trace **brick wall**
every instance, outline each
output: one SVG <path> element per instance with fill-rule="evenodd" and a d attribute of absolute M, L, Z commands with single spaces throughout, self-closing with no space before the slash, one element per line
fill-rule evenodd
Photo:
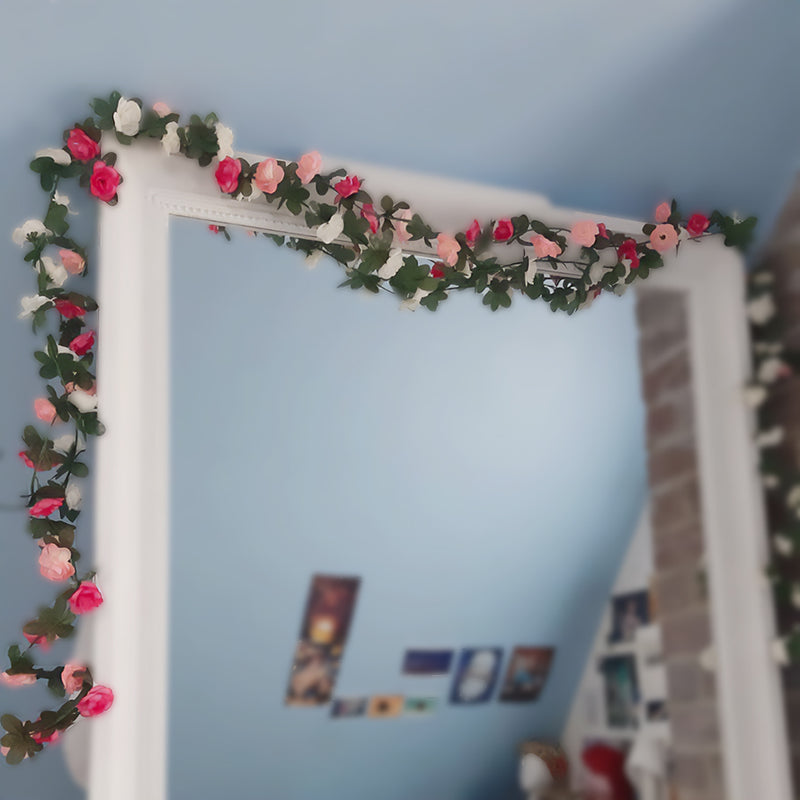
<path fill-rule="evenodd" d="M 640 335 L 640 358 L 647 413 L 648 460 L 655 569 L 654 582 L 658 619 L 662 628 L 674 746 L 672 781 L 673 796 L 678 800 L 724 800 L 716 689 L 713 674 L 701 666 L 700 656 L 711 645 L 711 623 L 702 562 L 704 550 L 691 381 L 691 372 L 686 309 L 682 292 L 649 289 L 638 291 L 637 307 Z"/>
<path fill-rule="evenodd" d="M 759 266 L 767 269 L 773 274 L 775 282 L 775 296 L 779 318 L 784 332 L 784 344 L 788 350 L 800 351 L 800 178 L 798 178 L 786 204 L 771 234 L 769 242 L 762 253 Z M 774 397 L 765 408 L 765 415 L 770 422 L 784 427 L 787 435 L 780 456 L 796 468 L 800 468 L 800 378 L 796 375 L 777 384 Z M 783 670 L 783 674 L 795 790 L 796 795 L 800 786 L 800 665 Z M 800 580 L 800 558 L 780 561 L 783 574 L 794 581 Z M 800 621 L 800 611 L 783 608 L 779 610 L 778 619 L 783 630 Z M 771 527 L 781 525 L 785 509 L 774 502 L 768 505 Z"/>

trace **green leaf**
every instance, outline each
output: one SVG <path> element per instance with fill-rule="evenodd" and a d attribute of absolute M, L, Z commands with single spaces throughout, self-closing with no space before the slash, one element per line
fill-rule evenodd
<path fill-rule="evenodd" d="M 52 201 L 49 206 L 48 210 L 43 222 L 46 227 L 58 235 L 62 235 L 66 233 L 70 225 L 66 222 L 67 206 Z"/>
<path fill-rule="evenodd" d="M 3 714 L 0 718 L 0 724 L 4 729 L 10 733 L 16 733 L 22 735 L 24 732 L 23 723 L 15 716 L 11 714 Z"/>
<path fill-rule="evenodd" d="M 436 235 L 432 228 L 430 228 L 418 214 L 414 214 L 408 223 L 406 229 L 412 240 L 424 239 L 426 243 L 430 245 L 430 240 L 434 238 Z"/>

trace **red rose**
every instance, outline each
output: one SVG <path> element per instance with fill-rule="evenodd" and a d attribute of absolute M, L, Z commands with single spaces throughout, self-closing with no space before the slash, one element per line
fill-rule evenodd
<path fill-rule="evenodd" d="M 70 342 L 69 347 L 76 355 L 83 356 L 95 345 L 95 336 L 94 331 L 91 331 L 78 335 Z"/>
<path fill-rule="evenodd" d="M 710 223 L 708 218 L 702 214 L 696 213 L 689 218 L 686 228 L 691 237 L 695 237 L 700 235 L 708 229 Z"/>
<path fill-rule="evenodd" d="M 79 128 L 73 128 L 70 132 L 67 141 L 67 147 L 74 158 L 82 162 L 87 162 L 99 156 L 100 154 L 100 145 Z"/>
<path fill-rule="evenodd" d="M 39 732 L 35 732 L 31 734 L 31 738 L 38 743 L 42 744 L 47 743 L 52 743 L 58 740 L 60 735 L 59 730 L 55 730 L 46 736 L 44 733 Z"/>
<path fill-rule="evenodd" d="M 236 192 L 238 188 L 240 175 L 242 169 L 241 162 L 237 159 L 226 157 L 219 164 L 215 172 L 215 178 L 221 190 L 226 193 L 232 194 Z"/>
<path fill-rule="evenodd" d="M 216 225 L 212 224 L 211 223 L 208 227 L 209 231 L 217 235 L 220 231 L 220 227 Z"/>
<path fill-rule="evenodd" d="M 360 189 L 361 184 L 360 179 L 356 176 L 347 176 L 338 182 L 334 187 L 335 190 L 338 195 L 340 200 L 351 196 L 357 193 Z"/>
<path fill-rule="evenodd" d="M 513 225 L 510 219 L 502 219 L 498 221 L 494 231 L 494 240 L 500 242 L 507 241 L 513 236 L 514 232 Z"/>
<path fill-rule="evenodd" d="M 32 506 L 29 510 L 30 516 L 37 517 L 46 517 L 62 506 L 64 502 L 64 497 L 58 497 L 56 498 L 46 498 L 39 501 Z"/>
<path fill-rule="evenodd" d="M 97 685 L 92 687 L 83 699 L 77 704 L 77 708 L 81 716 L 86 717 L 92 717 L 103 713 L 109 709 L 113 703 L 114 699 L 113 691 L 108 687 Z"/>
<path fill-rule="evenodd" d="M 445 273 L 443 269 L 444 265 L 443 262 L 435 262 L 431 268 L 430 274 L 434 278 L 439 279 L 444 278 Z"/>
<path fill-rule="evenodd" d="M 86 313 L 84 309 L 74 304 L 67 300 L 61 299 L 55 301 L 55 306 L 58 311 L 64 318 L 69 319 L 82 316 Z"/>
<path fill-rule="evenodd" d="M 34 462 L 31 460 L 25 451 L 20 451 L 18 454 L 21 459 L 25 464 L 29 468 L 35 468 Z"/>
<path fill-rule="evenodd" d="M 373 204 L 369 203 L 365 203 L 361 212 L 361 216 L 369 222 L 371 232 L 374 234 L 378 232 L 379 225 L 377 216 L 374 210 Z"/>
<path fill-rule="evenodd" d="M 638 268 L 640 261 L 637 253 L 635 240 L 629 238 L 629 239 L 624 240 L 617 250 L 617 255 L 620 260 L 628 259 L 631 263 L 630 266 L 635 269 Z"/>
<path fill-rule="evenodd" d="M 480 225 L 477 219 L 474 220 L 465 233 L 465 238 L 467 244 L 471 249 L 474 245 L 481 232 Z"/>
<path fill-rule="evenodd" d="M 94 196 L 103 201 L 107 202 L 113 199 L 117 193 L 117 189 L 120 183 L 120 175 L 114 168 L 101 161 L 95 161 L 93 168 L 93 172 L 90 179 L 90 191 Z"/>
<path fill-rule="evenodd" d="M 69 598 L 70 609 L 74 614 L 79 615 L 90 612 L 100 606 L 103 602 L 103 597 L 96 585 L 91 582 L 83 581 Z"/>
<path fill-rule="evenodd" d="M 609 238 L 608 234 L 607 229 L 604 223 L 598 223 L 598 234 L 600 237 L 608 239 Z"/>

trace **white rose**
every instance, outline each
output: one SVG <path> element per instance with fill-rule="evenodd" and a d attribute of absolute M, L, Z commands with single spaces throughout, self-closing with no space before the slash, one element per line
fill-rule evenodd
<path fill-rule="evenodd" d="M 700 665 L 706 672 L 713 672 L 716 668 L 716 653 L 713 646 L 709 646 L 702 651 L 699 658 Z"/>
<path fill-rule="evenodd" d="M 78 510 L 81 508 L 82 500 L 82 493 L 77 483 L 71 480 L 67 485 L 65 492 L 65 501 L 69 509 L 74 510 Z"/>
<path fill-rule="evenodd" d="M 63 165 L 69 165 L 71 162 L 71 158 L 68 152 L 62 149 L 52 148 L 47 148 L 36 151 L 35 156 L 37 158 L 41 158 L 43 157 L 52 159 L 56 164 Z"/>
<path fill-rule="evenodd" d="M 785 639 L 781 638 L 773 641 L 771 649 L 774 660 L 782 666 L 787 666 L 790 662 Z"/>
<path fill-rule="evenodd" d="M 744 392 L 745 403 L 751 408 L 755 408 L 761 405 L 767 398 L 767 392 L 765 388 L 757 384 L 754 384 L 747 387 Z"/>
<path fill-rule="evenodd" d="M 532 284 L 538 272 L 538 265 L 536 260 L 530 260 L 527 268 L 525 274 L 525 280 L 526 284 Z"/>
<path fill-rule="evenodd" d="M 786 502 L 789 507 L 794 508 L 800 508 L 800 485 L 795 485 L 789 492 L 786 498 Z"/>
<path fill-rule="evenodd" d="M 53 197 L 53 201 L 57 204 L 62 205 L 69 208 L 69 204 L 70 200 L 69 196 L 61 194 L 56 190 Z"/>
<path fill-rule="evenodd" d="M 42 257 L 42 265 L 51 282 L 57 287 L 61 287 L 69 276 L 69 274 L 63 264 L 48 256 Z"/>
<path fill-rule="evenodd" d="M 769 321 L 774 315 L 776 310 L 771 294 L 764 294 L 759 297 L 750 301 L 747 305 L 747 314 L 752 323 L 758 325 L 762 325 Z"/>
<path fill-rule="evenodd" d="M 757 375 L 759 383 L 772 383 L 779 377 L 785 366 L 781 360 L 777 358 L 768 358 L 762 362 L 758 369 Z"/>
<path fill-rule="evenodd" d="M 51 232 L 45 226 L 43 222 L 37 219 L 29 219 L 20 226 L 15 229 L 12 235 L 12 241 L 19 246 L 23 246 L 30 234 L 47 234 Z"/>
<path fill-rule="evenodd" d="M 134 136 L 139 132 L 142 115 L 142 110 L 140 106 L 137 102 L 121 97 L 118 103 L 117 108 L 113 115 L 113 119 L 116 130 L 120 133 L 127 136 Z"/>
<path fill-rule="evenodd" d="M 97 409 L 98 399 L 96 395 L 91 395 L 84 391 L 79 389 L 75 389 L 68 396 L 69 401 L 82 413 L 88 413 Z"/>
<path fill-rule="evenodd" d="M 218 148 L 217 158 L 221 161 L 228 157 L 233 157 L 234 153 L 233 146 L 233 133 L 232 129 L 217 121 L 215 127 L 218 143 Z"/>
<path fill-rule="evenodd" d="M 781 534 L 777 534 L 773 540 L 773 546 L 777 553 L 785 557 L 792 555 L 794 548 L 794 543 L 791 539 Z"/>
<path fill-rule="evenodd" d="M 22 310 L 18 315 L 20 319 L 23 319 L 33 315 L 36 311 L 44 305 L 51 302 L 50 298 L 39 295 L 35 295 L 31 296 L 25 296 L 21 298 L 21 304 Z"/>
<path fill-rule="evenodd" d="M 65 434 L 53 440 L 53 445 L 54 449 L 67 455 L 75 444 L 76 453 L 83 451 L 84 447 L 81 437 L 74 434 Z"/>
<path fill-rule="evenodd" d="M 77 354 L 68 348 L 62 345 L 57 345 L 57 350 L 58 354 L 67 354 L 71 356 L 75 361 L 78 357 Z"/>
<path fill-rule="evenodd" d="M 178 122 L 172 121 L 166 124 L 166 131 L 161 140 L 162 146 L 167 155 L 174 155 L 180 152 L 180 139 L 178 133 Z"/>
<path fill-rule="evenodd" d="M 427 296 L 431 292 L 418 288 L 415 293 L 411 298 L 402 301 L 400 305 L 401 310 L 405 310 L 414 311 L 418 309 L 423 298 Z"/>
<path fill-rule="evenodd" d="M 389 253 L 387 260 L 379 269 L 377 273 L 380 278 L 387 280 L 395 276 L 399 270 L 403 265 L 403 254 L 402 250 L 398 248 L 394 248 Z"/>
<path fill-rule="evenodd" d="M 335 214 L 329 221 L 318 226 L 316 233 L 318 238 L 325 244 L 330 244 L 343 232 L 344 226 L 344 219 L 342 214 Z"/>
<path fill-rule="evenodd" d="M 606 269 L 600 262 L 596 262 L 589 268 L 589 279 L 590 285 L 595 285 L 600 282 Z"/>
<path fill-rule="evenodd" d="M 778 445 L 784 440 L 784 429 L 779 426 L 776 426 L 768 430 L 762 432 L 757 436 L 756 441 L 757 446 L 764 448 L 773 447 Z"/>
<path fill-rule="evenodd" d="M 461 271 L 464 276 L 468 278 L 472 276 L 472 265 L 469 261 L 465 261 L 464 265 Z"/>
<path fill-rule="evenodd" d="M 773 474 L 764 474 L 761 479 L 764 488 L 769 489 L 774 489 L 778 487 L 780 482 L 777 476 Z"/>

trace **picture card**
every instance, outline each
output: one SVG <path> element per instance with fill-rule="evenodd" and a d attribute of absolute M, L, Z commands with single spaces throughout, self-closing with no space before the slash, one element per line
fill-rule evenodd
<path fill-rule="evenodd" d="M 335 718 L 343 718 L 360 717 L 366 714 L 369 698 L 367 697 L 351 697 L 349 698 L 335 698 L 332 703 L 331 708 L 331 716 Z"/>
<path fill-rule="evenodd" d="M 507 669 L 501 691 L 500 700 L 507 702 L 530 702 L 538 699 L 546 683 L 554 656 L 554 648 L 548 647 L 518 646 L 514 648 Z"/>
<path fill-rule="evenodd" d="M 315 575 L 312 579 L 293 662 L 286 697 L 286 705 L 307 706 L 322 705 L 330 702 L 338 675 L 360 585 L 360 578 L 323 575 Z"/>
<path fill-rule="evenodd" d="M 453 657 L 453 650 L 421 649 L 410 649 L 405 652 L 402 671 L 404 674 L 419 675 L 441 675 L 450 673 Z"/>
<path fill-rule="evenodd" d="M 461 651 L 455 673 L 450 696 L 451 703 L 458 704 L 476 704 L 489 701 L 492 697 L 500 670 L 503 650 L 497 647 L 487 647 L 485 648 L 466 648 Z"/>
<path fill-rule="evenodd" d="M 650 620 L 650 611 L 649 602 L 650 594 L 648 590 L 642 590 L 617 595 L 611 598 L 612 610 L 612 617 L 611 630 L 609 636 L 609 643 L 633 642 L 639 628 L 649 624 Z"/>
<path fill-rule="evenodd" d="M 603 658 L 600 667 L 604 676 L 607 724 L 610 727 L 633 728 L 637 727 L 638 721 L 637 706 L 639 699 L 639 693 L 637 679 L 635 657 L 631 655 L 623 655 Z"/>
<path fill-rule="evenodd" d="M 407 697 L 405 700 L 404 713 L 407 715 L 418 716 L 429 715 L 433 713 L 436 709 L 438 702 L 437 698 L 431 697 Z"/>
<path fill-rule="evenodd" d="M 405 698 L 401 695 L 377 695 L 370 698 L 368 709 L 368 716 L 372 718 L 385 718 L 398 717 L 403 713 Z"/>

